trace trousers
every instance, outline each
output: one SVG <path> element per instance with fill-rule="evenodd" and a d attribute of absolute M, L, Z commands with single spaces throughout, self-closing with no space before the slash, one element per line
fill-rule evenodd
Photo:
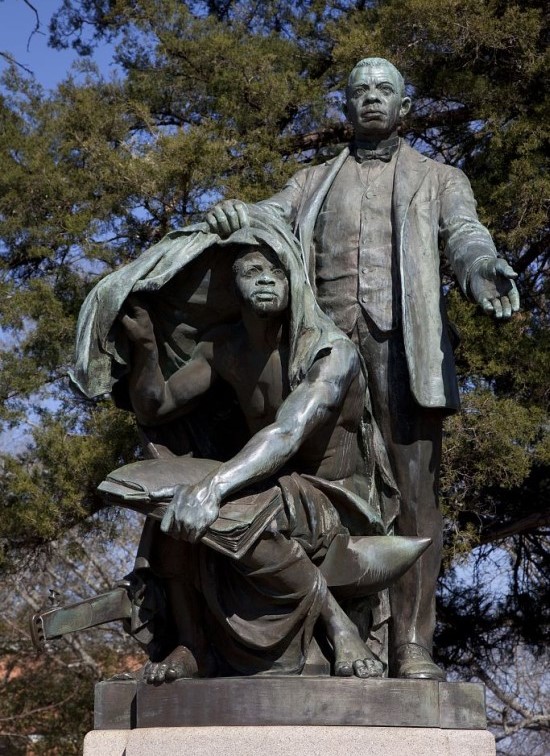
<path fill-rule="evenodd" d="M 402 332 L 398 329 L 388 332 L 381 332 L 366 314 L 361 314 L 350 336 L 359 348 L 367 369 L 373 414 L 385 443 L 390 465 L 401 496 L 401 504 L 394 526 L 396 535 L 428 537 L 432 539 L 431 546 L 409 571 L 390 588 L 391 623 L 390 628 L 390 654 L 404 643 L 415 643 L 432 652 L 435 623 L 435 591 L 441 564 L 442 548 L 442 519 L 438 502 L 438 487 L 441 457 L 444 410 L 425 409 L 417 403 L 411 392 Z"/>

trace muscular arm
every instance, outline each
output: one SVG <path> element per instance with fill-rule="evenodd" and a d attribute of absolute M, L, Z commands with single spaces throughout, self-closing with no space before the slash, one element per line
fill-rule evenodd
<path fill-rule="evenodd" d="M 130 398 L 138 421 L 145 425 L 154 425 L 165 421 L 190 409 L 194 399 L 206 392 L 216 377 L 211 365 L 213 346 L 211 341 L 205 341 L 197 345 L 188 363 L 177 371 L 166 382 L 160 368 L 158 350 L 152 324 L 146 309 L 135 300 L 128 302 L 128 312 L 121 317 L 121 321 L 133 345 L 133 358 L 129 381 Z"/>
<path fill-rule="evenodd" d="M 191 541 L 197 540 L 217 517 L 221 502 L 233 492 L 276 473 L 299 449 L 303 442 L 330 419 L 331 414 L 340 410 L 352 382 L 357 376 L 360 370 L 359 358 L 352 344 L 343 340 L 336 343 L 329 354 L 320 358 L 313 364 L 304 380 L 286 399 L 281 406 L 273 423 L 255 434 L 237 455 L 219 467 L 217 471 L 192 488 L 178 487 L 162 523 L 162 530 Z"/>
<path fill-rule="evenodd" d="M 214 477 L 222 499 L 241 488 L 276 473 L 300 448 L 304 441 L 327 422 L 333 412 L 339 412 L 353 379 L 360 371 L 359 359 L 352 344 L 343 340 L 336 343 L 329 354 L 317 360 L 310 369 L 304 380 L 286 399 L 281 406 L 273 423 L 256 433 L 237 455 L 220 467 Z"/>
<path fill-rule="evenodd" d="M 135 380 L 131 376 L 130 383 L 130 395 L 137 418 L 143 425 L 156 425 L 184 413 L 192 408 L 194 400 L 206 392 L 214 382 L 216 376 L 210 363 L 209 354 L 211 344 L 199 344 L 193 353 L 189 362 L 165 381 L 158 365 L 158 360 L 146 355 L 138 357 L 134 371 L 137 376 Z"/>

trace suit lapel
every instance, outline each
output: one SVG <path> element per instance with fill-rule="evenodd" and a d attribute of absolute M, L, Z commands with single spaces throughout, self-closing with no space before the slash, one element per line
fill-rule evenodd
<path fill-rule="evenodd" d="M 402 248 L 403 229 L 408 210 L 414 197 L 421 185 L 429 169 L 429 161 L 417 151 L 412 149 L 406 143 L 401 142 L 397 156 L 397 161 L 394 179 L 393 198 L 393 219 L 398 251 L 400 255 Z"/>
<path fill-rule="evenodd" d="M 402 141 L 398 151 L 394 182 L 392 209 L 398 254 L 401 259 L 403 230 L 408 210 L 413 199 L 429 170 L 429 160 Z M 331 164 L 326 165 L 324 173 L 314 180 L 306 190 L 306 199 L 297 219 L 297 230 L 305 255 L 311 283 L 315 291 L 314 261 L 312 251 L 312 245 L 315 223 L 332 183 L 350 153 L 346 147 Z"/>
<path fill-rule="evenodd" d="M 312 248 L 312 244 L 315 224 L 323 203 L 336 176 L 349 154 L 349 148 L 345 148 L 334 160 L 331 164 L 325 164 L 325 169 L 318 182 L 312 182 L 312 186 L 307 189 L 307 197 L 297 222 L 298 228 L 298 233 L 306 259 L 306 263 L 312 288 L 315 292 L 315 262 Z"/>

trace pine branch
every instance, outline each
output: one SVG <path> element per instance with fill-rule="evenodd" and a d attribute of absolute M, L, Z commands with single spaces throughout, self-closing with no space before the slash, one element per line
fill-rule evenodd
<path fill-rule="evenodd" d="M 517 261 L 514 265 L 516 272 L 521 273 L 525 271 L 538 257 L 544 254 L 548 257 L 548 240 L 545 236 L 537 242 L 532 244 L 527 252 L 524 253 Z"/>
<path fill-rule="evenodd" d="M 283 141 L 283 148 L 280 152 L 284 155 L 294 154 L 297 151 L 317 150 L 322 147 L 334 144 L 340 142 L 347 142 L 352 138 L 353 132 L 351 126 L 345 122 L 334 126 L 330 126 L 311 132 L 290 137 Z"/>

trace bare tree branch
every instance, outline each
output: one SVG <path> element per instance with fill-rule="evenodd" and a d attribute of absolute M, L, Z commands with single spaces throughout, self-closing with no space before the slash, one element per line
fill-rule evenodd
<path fill-rule="evenodd" d="M 33 13 L 35 17 L 35 24 L 27 40 L 26 49 L 29 53 L 31 40 L 35 34 L 44 34 L 41 30 L 41 25 L 39 13 L 34 4 L 28 0 L 21 0 Z M 2 57 L 9 63 L 19 67 L 27 73 L 34 76 L 34 72 L 29 68 L 20 62 L 10 53 L 4 50 L 5 51 L 0 51 L 0 57 Z"/>
<path fill-rule="evenodd" d="M 471 668 L 474 673 L 499 700 L 522 717 L 529 720 L 532 716 L 532 713 L 504 691 L 486 672 L 479 664 L 476 660 L 472 658 L 471 663 Z"/>
<path fill-rule="evenodd" d="M 102 673 L 102 668 L 86 650 L 83 644 L 74 636 L 70 637 L 66 637 L 65 640 L 70 647 L 81 659 L 83 664 L 88 667 L 93 671 L 96 678 L 99 679 Z"/>
<path fill-rule="evenodd" d="M 512 736 L 523 729 L 529 729 L 534 730 L 545 729 L 550 726 L 550 716 L 543 714 L 541 715 L 535 715 L 525 718 L 520 722 L 512 726 L 509 726 L 504 723 L 504 732 L 495 735 L 495 740 L 498 742 L 504 739 Z M 501 722 L 498 726 L 502 726 Z"/>
<path fill-rule="evenodd" d="M 532 531 L 550 524 L 550 511 L 533 512 L 526 517 L 501 525 L 490 528 L 482 533 L 479 543 L 484 544 L 492 542 L 527 532 Z"/>
<path fill-rule="evenodd" d="M 42 33 L 40 30 L 40 19 L 39 14 L 35 6 L 28 0 L 23 0 L 23 2 L 27 7 L 31 9 L 35 16 L 35 26 L 28 38 L 27 43 L 27 52 L 29 52 L 30 47 L 30 43 L 34 35 L 38 33 Z"/>
<path fill-rule="evenodd" d="M 28 718 L 30 716 L 42 713 L 42 712 L 58 708 L 62 706 L 70 700 L 76 695 L 76 691 L 74 691 L 65 698 L 60 701 L 54 703 L 46 706 L 37 708 L 15 715 L 0 718 L 0 722 L 6 722 Z"/>
<path fill-rule="evenodd" d="M 26 72 L 31 75 L 33 75 L 33 71 L 15 59 L 11 53 L 4 51 L 0 51 L 0 56 L 7 60 L 11 64 L 15 65 L 21 68 Z"/>

